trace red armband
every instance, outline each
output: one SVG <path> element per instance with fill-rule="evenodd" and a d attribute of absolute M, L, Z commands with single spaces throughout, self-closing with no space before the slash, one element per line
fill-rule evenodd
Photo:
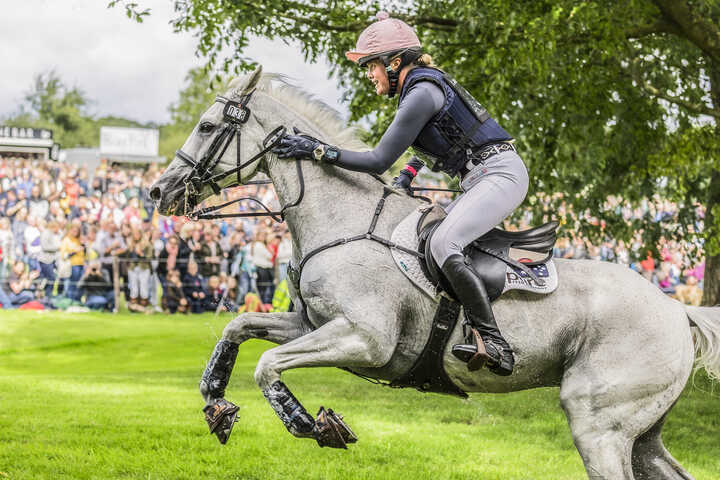
<path fill-rule="evenodd" d="M 412 174 L 413 178 L 417 175 L 417 171 L 411 166 L 408 164 L 402 169 Z"/>

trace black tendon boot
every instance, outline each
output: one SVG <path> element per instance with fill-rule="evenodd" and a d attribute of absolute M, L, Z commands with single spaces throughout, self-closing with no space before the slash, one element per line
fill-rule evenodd
<path fill-rule="evenodd" d="M 201 381 L 201 389 L 205 391 L 203 393 L 214 399 L 224 397 L 225 392 L 238 352 L 239 344 L 225 340 L 220 340 L 216 345 L 214 350 L 203 374 Z"/>
<path fill-rule="evenodd" d="M 514 366 L 513 352 L 501 334 L 497 326 L 486 290 L 482 280 L 465 261 L 464 256 L 456 254 L 449 257 L 442 266 L 442 270 L 462 304 L 467 322 L 471 332 L 466 340 L 468 344 L 458 344 L 453 346 L 452 352 L 458 359 L 467 362 L 469 371 L 479 370 L 486 363 L 489 370 L 497 375 L 506 376 L 511 374 Z"/>
<path fill-rule="evenodd" d="M 201 392 L 209 399 L 208 403 L 203 409 L 211 434 L 215 434 L 221 444 L 225 444 L 231 433 L 239 408 L 223 398 L 237 355 L 239 344 L 225 340 L 221 340 L 217 344 L 203 374 L 200 384 Z"/>
<path fill-rule="evenodd" d="M 263 394 L 270 404 L 289 432 L 297 437 L 313 437 L 314 433 L 315 423 L 314 419 L 310 416 L 306 410 L 288 389 L 283 382 L 277 381 L 272 384 L 270 388 L 263 390 Z"/>

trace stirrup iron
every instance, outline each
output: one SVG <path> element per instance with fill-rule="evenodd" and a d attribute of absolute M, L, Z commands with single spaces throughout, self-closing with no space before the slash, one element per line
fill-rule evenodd
<path fill-rule="evenodd" d="M 452 351 L 453 355 L 460 360 L 467 363 L 468 370 L 473 371 L 481 369 L 486 363 L 490 365 L 496 363 L 488 354 L 485 347 L 484 342 L 476 328 L 470 326 L 470 331 L 472 335 L 467 344 L 457 344 L 453 346 Z M 473 339 L 475 344 L 470 343 Z"/>

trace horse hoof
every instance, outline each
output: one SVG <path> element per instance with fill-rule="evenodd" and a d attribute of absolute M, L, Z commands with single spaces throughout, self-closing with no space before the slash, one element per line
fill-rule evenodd
<path fill-rule="evenodd" d="M 215 400 L 203 408 L 205 415 L 205 419 L 208 424 L 209 428 L 211 434 L 215 434 L 222 445 L 226 444 L 236 420 L 239 407 L 228 401 L 222 398 Z"/>
<path fill-rule="evenodd" d="M 343 420 L 342 415 L 334 413 L 332 409 L 327 410 L 323 407 L 320 407 L 315 422 L 315 437 L 317 442 L 320 447 L 342 448 L 347 450 L 347 444 L 357 442 L 357 437 L 347 424 Z"/>

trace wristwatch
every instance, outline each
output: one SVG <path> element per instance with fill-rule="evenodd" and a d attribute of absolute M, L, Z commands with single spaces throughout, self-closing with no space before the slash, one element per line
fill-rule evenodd
<path fill-rule="evenodd" d="M 339 157 L 339 151 L 337 148 L 330 146 L 325 151 L 324 156 L 324 160 L 329 163 L 334 163 Z"/>
<path fill-rule="evenodd" d="M 321 143 L 313 150 L 313 156 L 315 160 L 320 161 L 322 160 L 325 153 L 325 145 Z"/>
<path fill-rule="evenodd" d="M 329 163 L 335 162 L 339 157 L 339 152 L 337 148 L 331 146 L 327 146 L 321 143 L 313 151 L 313 158 L 318 161 L 325 161 Z"/>

